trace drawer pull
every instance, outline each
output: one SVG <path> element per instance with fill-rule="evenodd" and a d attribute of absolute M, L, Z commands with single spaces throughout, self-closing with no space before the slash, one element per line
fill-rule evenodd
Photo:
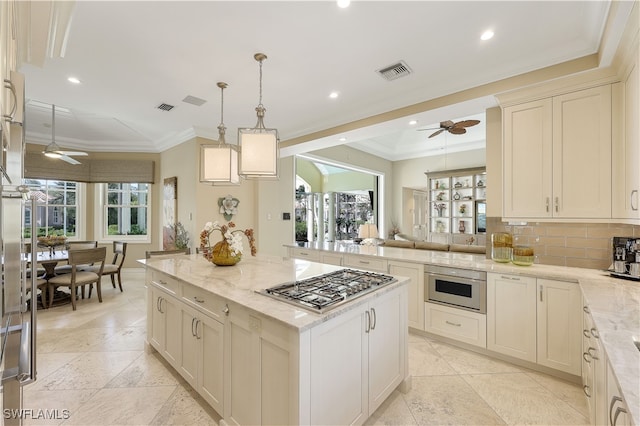
<path fill-rule="evenodd" d="M 193 298 L 195 302 L 199 303 L 203 303 L 206 301 L 203 299 L 199 298 L 196 296 L 193 297 Z"/>
<path fill-rule="evenodd" d="M 599 334 L 597 329 L 592 327 L 590 331 L 592 336 L 599 339 Z"/>
<path fill-rule="evenodd" d="M 514 280 L 518 281 L 521 279 L 518 277 L 513 277 L 501 275 L 501 278 L 508 280 Z"/>
<path fill-rule="evenodd" d="M 585 329 L 584 328 L 583 333 L 584 337 L 588 338 L 592 337 L 591 336 L 589 332 L 589 330 Z"/>
<path fill-rule="evenodd" d="M 374 330 L 376 326 L 377 319 L 376 315 L 375 308 L 371 308 L 372 320 L 371 330 Z"/>
<path fill-rule="evenodd" d="M 460 327 L 461 327 L 461 324 L 459 323 L 454 323 L 447 320 L 446 319 L 445 323 L 453 326 Z"/>
<path fill-rule="evenodd" d="M 365 311 L 365 333 L 369 333 L 371 329 L 371 318 L 369 310 Z"/>
<path fill-rule="evenodd" d="M 364 264 L 369 265 L 370 263 L 369 261 L 359 260 L 360 265 L 361 264 Z"/>
<path fill-rule="evenodd" d="M 596 355 L 597 355 L 596 349 L 592 347 L 590 347 L 587 351 L 592 359 L 596 360 L 600 360 L 599 359 Z M 594 351 L 594 353 L 591 352 Z"/>
<path fill-rule="evenodd" d="M 585 385 L 583 387 L 583 391 L 585 395 L 589 398 L 591 398 L 591 394 L 589 392 L 589 388 L 590 390 L 589 386 Z"/>
<path fill-rule="evenodd" d="M 609 413 L 609 417 L 610 425 L 614 426 L 615 425 L 615 421 L 612 417 L 613 413 L 613 409 L 617 401 L 618 402 L 623 402 L 622 398 L 621 398 L 617 396 L 613 396 L 610 402 Z M 617 411 L 616 414 L 620 414 Z"/>
<path fill-rule="evenodd" d="M 229 314 L 230 310 L 227 303 L 226 305 L 225 303 L 225 308 L 223 308 L 223 312 L 227 317 Z"/>
<path fill-rule="evenodd" d="M 591 363 L 591 355 L 589 353 L 585 352 L 583 354 L 583 358 L 587 363 Z M 590 358 L 587 358 L 588 357 Z"/>
<path fill-rule="evenodd" d="M 586 314 L 590 314 L 590 310 L 589 310 L 588 306 L 583 306 L 583 312 L 588 313 Z"/>
<path fill-rule="evenodd" d="M 308 256 L 309 254 L 305 252 L 300 252 L 299 255 L 304 256 Z"/>

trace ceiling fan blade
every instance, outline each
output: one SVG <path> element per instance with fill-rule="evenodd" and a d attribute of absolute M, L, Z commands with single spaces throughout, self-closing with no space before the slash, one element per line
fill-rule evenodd
<path fill-rule="evenodd" d="M 438 135 L 444 131 L 446 129 L 441 129 L 437 131 L 430 135 L 428 138 L 432 138 Z"/>
<path fill-rule="evenodd" d="M 434 128 L 430 128 L 416 129 L 417 131 L 421 131 L 434 130 L 441 129 L 440 127 L 436 127 Z"/>
<path fill-rule="evenodd" d="M 449 132 L 457 135 L 466 133 L 466 129 L 461 127 L 453 127 L 447 130 L 449 131 Z"/>
<path fill-rule="evenodd" d="M 469 127 L 474 126 L 480 123 L 480 121 L 478 120 L 464 120 L 454 124 L 454 127 Z"/>
<path fill-rule="evenodd" d="M 72 156 L 85 156 L 89 155 L 85 152 L 75 151 L 57 150 L 59 151 L 55 151 L 61 155 Z"/>
<path fill-rule="evenodd" d="M 60 159 L 61 159 L 64 161 L 74 165 L 81 164 L 80 162 L 66 155 L 61 155 Z"/>
<path fill-rule="evenodd" d="M 440 123 L 440 127 L 444 129 L 447 129 L 454 126 L 454 125 L 453 121 L 449 120 L 447 120 Z"/>

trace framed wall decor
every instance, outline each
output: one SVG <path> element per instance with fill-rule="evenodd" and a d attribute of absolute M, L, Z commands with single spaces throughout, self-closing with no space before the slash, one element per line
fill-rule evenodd
<path fill-rule="evenodd" d="M 176 248 L 175 246 L 176 236 L 177 208 L 177 177 L 164 178 L 163 189 L 163 250 L 172 250 Z"/>

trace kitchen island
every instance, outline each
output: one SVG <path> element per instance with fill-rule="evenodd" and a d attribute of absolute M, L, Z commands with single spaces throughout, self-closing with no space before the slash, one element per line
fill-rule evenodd
<path fill-rule="evenodd" d="M 503 288 L 514 287 L 518 279 L 532 281 L 532 297 L 525 301 L 533 310 L 534 317 L 527 321 L 536 326 L 536 306 L 540 288 L 547 288 L 550 280 L 564 287 L 562 293 L 577 293 L 580 299 L 577 306 L 564 305 L 569 299 L 558 299 L 557 311 L 569 313 L 564 315 L 566 323 L 558 325 L 572 324 L 557 340 L 572 340 L 578 345 L 576 354 L 575 344 L 562 348 L 571 350 L 572 363 L 586 361 L 581 367 L 578 363 L 578 380 L 582 381 L 586 395 L 601 394 L 587 398 L 590 406 L 596 406 L 596 414 L 591 413 L 593 423 L 611 422 L 618 412 L 620 417 L 618 424 L 640 425 L 640 353 L 633 340 L 640 340 L 640 281 L 611 277 L 607 271 L 537 264 L 529 266 L 517 266 L 510 263 L 495 263 L 484 255 L 391 247 L 359 245 L 347 242 L 314 242 L 301 244 L 288 244 L 289 255 L 294 258 L 302 258 L 339 265 L 357 265 L 374 270 L 404 271 L 407 276 L 413 271 L 408 297 L 409 323 L 415 330 L 428 332 L 428 308 L 435 306 L 425 301 L 424 265 L 453 267 L 485 272 L 491 278 L 505 279 L 513 284 L 504 284 Z M 490 348 L 491 338 L 487 334 L 484 346 L 465 345 L 466 348 L 504 359 L 504 355 Z M 544 351 L 532 354 L 537 361 L 522 364 L 552 374 L 556 373 L 540 365 L 540 359 L 546 355 Z M 533 330 L 532 345 L 540 347 L 550 341 L 539 337 Z M 552 329 L 552 333 L 561 329 L 550 322 L 545 325 L 538 324 L 538 331 Z M 598 364 L 595 379 L 586 377 L 589 365 Z M 591 356 L 592 344 L 602 348 L 599 359 Z M 486 324 L 494 313 L 488 308 Z M 504 302 L 511 304 L 524 301 L 511 299 Z M 517 363 L 519 359 L 506 358 Z M 538 311 L 537 318 L 544 316 Z M 587 327 L 588 320 L 594 323 Z"/>
<path fill-rule="evenodd" d="M 146 266 L 147 300 L 147 344 L 162 355 L 222 417 L 221 424 L 362 424 L 396 388 L 406 391 L 411 386 L 408 372 L 407 279 L 403 277 L 323 313 L 317 313 L 279 301 L 257 292 L 278 285 L 340 270 L 345 268 L 300 260 L 286 260 L 270 257 L 245 257 L 237 266 L 217 267 L 196 254 L 140 260 Z"/>

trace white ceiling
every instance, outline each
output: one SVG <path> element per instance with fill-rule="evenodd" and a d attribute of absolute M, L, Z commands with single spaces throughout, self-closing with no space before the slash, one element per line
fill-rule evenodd
<path fill-rule="evenodd" d="M 20 68 L 26 77 L 26 141 L 45 145 L 51 141 L 51 104 L 56 104 L 56 140 L 62 147 L 92 151 L 159 152 L 197 136 L 217 139 L 217 127 L 220 122 L 220 92 L 215 83 L 222 80 L 230 85 L 225 91 L 224 117 L 228 142 L 236 143 L 237 127 L 252 127 L 256 122 L 255 108 L 258 103 L 259 66 L 252 55 L 263 51 L 269 58 L 263 63 L 263 103 L 266 109 L 265 125 L 277 128 L 283 141 L 597 52 L 609 7 L 609 1 L 355 1 L 346 9 L 339 9 L 334 1 L 76 1 L 62 57 L 47 57 L 42 67 L 26 63 Z M 441 148 L 446 139 L 472 148 L 484 142 L 484 108 L 495 105 L 493 96 L 395 120 L 360 130 L 319 140 L 306 147 L 334 146 L 341 135 L 353 146 L 392 160 L 426 155 Z M 469 129 L 468 135 L 441 135 L 427 141 L 428 132 L 417 132 L 416 128 L 437 127 L 440 121 L 480 117 L 482 124 Z M 413 70 L 409 76 L 388 82 L 375 71 L 402 60 Z M 200 107 L 182 101 L 188 95 L 207 100 Z M 489 28 L 496 32 L 492 40 L 480 42 L 480 34 Z M 176 106 L 169 113 L 156 108 L 163 102 Z M 73 75 L 83 82 L 76 86 L 65 80 Z M 408 127 L 409 117 L 419 120 L 416 126 Z M 331 91 L 340 93 L 337 99 L 328 98 Z"/>

